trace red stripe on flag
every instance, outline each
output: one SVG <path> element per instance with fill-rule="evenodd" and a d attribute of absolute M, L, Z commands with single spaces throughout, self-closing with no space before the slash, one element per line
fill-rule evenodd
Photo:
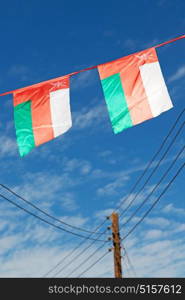
<path fill-rule="evenodd" d="M 139 67 L 145 64 L 152 63 L 158 61 L 156 52 L 154 48 L 148 49 L 135 54 L 128 58 L 130 62 L 129 68 L 124 68 L 121 72 L 121 77 L 123 88 L 125 93 L 128 106 L 131 116 L 133 124 L 134 125 L 138 124 L 153 117 L 152 113 L 147 97 L 140 73 Z"/>
<path fill-rule="evenodd" d="M 52 124 L 50 107 L 50 103 L 48 87 L 41 87 L 37 90 L 37 94 L 33 96 L 32 101 L 32 119 L 33 129 L 35 141 L 36 146 L 37 146 L 46 142 L 54 138 L 54 133 L 52 128 Z"/>
<path fill-rule="evenodd" d="M 121 72 L 120 76 L 121 78 L 122 85 L 125 93 L 128 109 L 129 109 L 133 125 L 139 124 L 140 123 L 153 117 L 147 98 L 147 97 L 142 80 L 139 69 L 138 67 L 134 67 L 129 69 L 125 72 Z M 130 73 L 131 71 L 131 77 L 130 75 L 129 77 Z"/>

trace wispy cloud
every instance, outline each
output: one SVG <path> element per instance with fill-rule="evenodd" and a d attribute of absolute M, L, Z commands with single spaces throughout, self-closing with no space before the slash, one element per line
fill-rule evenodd
<path fill-rule="evenodd" d="M 161 238 L 165 235 L 164 232 L 158 229 L 153 229 L 155 230 L 149 230 L 145 235 L 145 239 L 156 239 Z"/>
<path fill-rule="evenodd" d="M 81 215 L 77 215 L 73 216 L 62 216 L 61 220 L 65 222 L 69 222 L 67 223 L 72 224 L 75 226 L 81 227 L 90 219 L 80 216 Z"/>
<path fill-rule="evenodd" d="M 79 174 L 84 174 L 84 175 L 89 173 L 90 172 L 92 167 L 90 162 L 89 161 L 80 159 L 73 158 L 71 159 L 65 159 L 64 162 L 64 171 L 69 172 L 69 173 L 73 172 L 77 170 L 81 173 Z"/>
<path fill-rule="evenodd" d="M 88 127 L 95 128 L 95 125 L 99 125 L 98 126 L 103 122 L 104 122 L 107 117 L 107 113 L 106 106 L 101 104 L 101 105 L 96 106 L 89 110 L 85 108 L 83 109 L 79 112 L 75 112 L 73 115 L 74 130 L 75 129 L 80 130 L 90 128 Z"/>
<path fill-rule="evenodd" d="M 128 181 L 129 177 L 125 175 L 125 176 L 120 177 L 112 182 L 107 184 L 103 187 L 97 189 L 97 194 L 100 196 L 111 196 L 117 194 L 118 190 L 124 186 L 127 181 Z"/>
<path fill-rule="evenodd" d="M 145 223 L 150 225 L 154 225 L 158 227 L 162 227 L 162 228 L 167 226 L 170 225 L 170 221 L 168 219 L 161 217 L 157 217 L 153 218 L 149 218 L 145 219 Z"/>
<path fill-rule="evenodd" d="M 170 203 L 164 207 L 163 210 L 164 213 L 171 213 L 176 214 L 185 215 L 185 209 L 181 208 L 176 208 L 173 203 Z"/>
<path fill-rule="evenodd" d="M 72 78 L 71 81 L 72 86 L 74 89 L 78 89 L 84 87 L 82 88 L 88 87 L 93 85 L 98 75 L 94 70 L 88 70 L 90 71 L 85 71 L 80 73 L 75 76 L 75 78 Z"/>
<path fill-rule="evenodd" d="M 185 77 L 185 65 L 184 65 L 180 67 L 176 70 L 176 71 L 168 80 L 168 82 L 173 82 L 180 79 Z"/>
<path fill-rule="evenodd" d="M 12 229 L 5 236 L 0 239 L 1 246 L 0 253 L 0 277 L 41 277 L 60 260 L 68 255 L 76 245 L 75 241 L 69 243 L 64 235 L 32 220 L 29 222 L 15 222 L 10 217 L 7 222 L 13 224 Z M 142 230 L 136 232 L 125 241 L 124 244 L 139 277 L 183 277 L 185 264 L 185 244 L 182 239 L 174 238 L 176 233 L 184 231 L 184 223 L 179 223 L 178 228 L 178 232 L 170 229 L 174 226 L 170 220 L 170 226 L 165 218 L 153 218 L 147 218 L 147 223 L 154 228 L 149 228 L 142 225 Z M 86 273 L 85 272 L 84 277 L 113 277 L 113 265 L 109 263 L 112 259 L 112 252 L 101 261 Z M 72 275 L 76 277 L 92 263 L 90 260 L 87 264 L 83 264 L 85 259 L 96 250 L 97 246 L 95 244 L 77 260 L 66 268 L 64 272 L 57 276 L 64 277 L 80 264 L 81 268 Z M 90 220 L 79 215 L 71 216 L 62 216 L 62 220 L 71 223 L 76 226 L 82 226 Z M 95 217 L 99 219 L 103 218 L 111 213 L 112 209 L 101 211 L 97 211 Z M 107 251 L 108 246 L 100 250 L 93 258 L 94 262 Z M 167 228 L 159 229 L 155 228 L 157 226 L 157 221 L 166 224 Z M 124 277 L 135 275 L 126 273 L 125 262 L 125 257 L 123 263 Z M 71 256 L 64 261 L 70 263 Z M 179 207 L 174 207 L 177 211 Z M 7 209 L 4 207 L 3 211 Z"/>
<path fill-rule="evenodd" d="M 62 199 L 61 204 L 62 208 L 64 208 L 68 211 L 73 211 L 77 209 L 78 207 L 78 205 L 76 203 L 74 194 L 70 192 L 65 192 L 67 193 L 62 193 L 64 194 L 60 195 L 60 199 Z"/>
<path fill-rule="evenodd" d="M 147 41 L 143 41 L 139 39 L 131 38 L 129 38 L 125 40 L 123 44 L 123 47 L 130 50 L 131 51 L 136 51 L 136 52 L 144 49 L 147 48 L 154 46 L 159 43 L 159 40 L 157 38 L 153 38 L 153 39 L 146 42 Z"/>
<path fill-rule="evenodd" d="M 4 135 L 0 136 L 0 146 L 1 144 L 0 151 L 0 158 L 9 157 L 13 157 L 18 155 L 17 147 L 15 139 L 10 138 L 9 136 L 2 136 Z"/>
<path fill-rule="evenodd" d="M 109 208 L 107 209 L 101 210 L 95 213 L 95 217 L 99 218 L 100 219 L 105 219 L 105 217 L 110 216 L 114 210 L 114 208 Z"/>

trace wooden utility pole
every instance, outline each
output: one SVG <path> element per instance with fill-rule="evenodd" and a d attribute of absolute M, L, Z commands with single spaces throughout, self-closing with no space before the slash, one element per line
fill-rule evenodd
<path fill-rule="evenodd" d="M 114 268 L 115 278 L 122 278 L 122 273 L 121 256 L 121 247 L 120 242 L 119 225 L 119 217 L 117 213 L 112 213 L 111 217 L 112 223 L 112 228 L 111 226 L 112 231 L 112 235 L 114 256 Z"/>

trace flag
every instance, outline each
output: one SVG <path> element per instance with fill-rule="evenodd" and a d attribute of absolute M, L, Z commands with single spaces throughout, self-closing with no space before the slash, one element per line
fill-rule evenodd
<path fill-rule="evenodd" d="M 33 148 L 53 139 L 67 131 L 72 125 L 69 95 L 69 76 L 65 76 L 58 79 L 48 81 L 18 90 L 13 93 L 14 111 L 14 117 L 17 139 L 20 155 L 23 156 L 29 153 Z"/>
<path fill-rule="evenodd" d="M 161 70 L 155 48 L 151 48 L 122 58 L 121 58 L 111 62 L 99 65 L 98 69 L 105 98 L 106 103 L 108 110 L 114 133 L 118 133 L 125 129 L 157 116 L 173 107 L 173 106 L 168 93 Z"/>

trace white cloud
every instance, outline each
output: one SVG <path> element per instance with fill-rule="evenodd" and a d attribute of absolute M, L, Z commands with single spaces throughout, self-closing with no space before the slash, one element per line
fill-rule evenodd
<path fill-rule="evenodd" d="M 14 189 L 17 192 L 21 195 L 25 196 L 27 199 L 38 200 L 43 199 L 45 202 L 47 198 L 48 199 L 53 198 L 53 197 L 56 193 L 57 192 L 69 186 L 71 186 L 75 183 L 69 177 L 67 173 L 63 173 L 61 176 L 52 174 L 47 172 L 40 172 L 36 173 L 29 173 L 25 174 L 23 179 L 25 183 L 22 183 L 21 186 L 15 186 Z"/>
<path fill-rule="evenodd" d="M 132 51 L 139 51 L 136 49 L 141 49 L 141 51 L 146 48 L 148 48 L 154 46 L 159 43 L 159 40 L 157 38 L 153 38 L 152 40 L 145 42 L 146 41 L 142 41 L 138 39 L 129 38 L 125 40 L 123 44 L 123 47 L 127 48 Z"/>
<path fill-rule="evenodd" d="M 90 127 L 93 128 L 101 123 L 103 123 L 107 116 L 106 106 L 101 104 L 101 105 L 94 106 L 94 107 L 89 110 L 85 108 L 83 109 L 79 112 L 74 112 L 73 115 L 73 123 L 74 129 L 79 130 L 85 129 Z"/>
<path fill-rule="evenodd" d="M 185 258 L 184 253 L 185 247 L 185 243 L 182 241 L 177 239 L 173 240 L 165 240 L 165 239 L 161 241 L 147 242 L 144 246 L 140 246 L 130 249 L 129 249 L 132 260 L 134 265 L 136 269 L 137 274 L 141 277 L 183 277 L 184 272 Z"/>
<path fill-rule="evenodd" d="M 20 242 L 20 236 L 16 235 L 9 235 L 0 239 L 0 246 L 1 244 L 0 251 L 0 255 L 4 254 L 11 249 Z"/>
<path fill-rule="evenodd" d="M 149 230 L 145 235 L 144 237 L 147 239 L 158 239 L 164 236 L 164 233 L 160 230 Z"/>
<path fill-rule="evenodd" d="M 155 218 L 147 218 L 145 219 L 145 223 L 150 225 L 154 225 L 158 227 L 165 227 L 169 225 L 170 225 L 170 221 L 168 219 L 161 217 L 157 217 Z"/>
<path fill-rule="evenodd" d="M 95 216 L 100 219 L 104 219 L 109 216 L 111 215 L 114 210 L 114 208 L 110 208 L 102 210 L 101 210 L 95 213 Z"/>
<path fill-rule="evenodd" d="M 62 216 L 60 219 L 63 221 L 73 225 L 74 226 L 82 227 L 88 220 L 88 218 L 85 218 L 81 216 L 76 215 L 78 216 Z"/>
<path fill-rule="evenodd" d="M 100 157 L 104 157 L 102 158 L 108 157 L 112 155 L 112 151 L 108 150 L 106 150 L 101 152 L 98 154 Z"/>
<path fill-rule="evenodd" d="M 116 179 L 112 182 L 107 184 L 103 187 L 97 189 L 97 194 L 100 196 L 109 196 L 114 195 L 118 192 L 119 188 L 123 187 L 127 181 L 128 181 L 129 177 L 125 175 L 126 176 L 122 176 L 117 179 Z"/>
<path fill-rule="evenodd" d="M 143 44 L 143 48 L 149 48 L 154 46 L 159 43 L 160 43 L 158 38 L 153 38 L 153 39 L 144 43 Z"/>
<path fill-rule="evenodd" d="M 84 175 L 88 174 L 91 170 L 92 166 L 91 168 L 91 163 L 89 161 L 73 158 L 71 159 L 65 159 L 64 162 L 64 171 L 69 172 L 73 172 L 77 170 L 78 171 L 83 175 Z"/>
<path fill-rule="evenodd" d="M 7 226 L 7 222 L 5 221 L 1 221 L 0 226 L 0 231 L 5 230 L 3 229 Z"/>
<path fill-rule="evenodd" d="M 138 41 L 137 41 L 134 39 L 129 38 L 125 40 L 123 46 L 131 50 L 133 50 L 137 47 Z"/>
<path fill-rule="evenodd" d="M 184 65 L 180 67 L 179 67 L 175 73 L 168 79 L 169 82 L 173 82 L 177 80 L 185 77 L 185 65 Z"/>
<path fill-rule="evenodd" d="M 180 224 L 177 226 L 176 227 L 174 230 L 174 232 L 185 232 L 185 223 L 181 224 Z"/>
<path fill-rule="evenodd" d="M 0 277 L 42 277 L 46 272 L 74 249 L 78 242 L 68 242 L 65 235 L 41 225 L 34 220 L 30 222 L 19 222 L 15 223 L 9 218 L 8 223 L 13 222 L 14 226 L 13 230 L 20 224 L 22 224 L 16 234 L 10 233 L 0 240 L 1 247 L 0 254 Z M 163 230 L 148 230 L 145 226 L 140 233 L 131 235 L 127 240 L 123 242 L 139 277 L 182 277 L 184 273 L 185 261 L 185 244 L 183 240 L 171 238 L 165 239 L 166 234 L 170 233 Z M 83 265 L 84 260 L 100 246 L 97 244 L 92 247 L 77 260 L 57 276 L 64 277 L 72 271 L 76 266 L 80 265 L 80 269 L 72 275 L 76 277 L 91 264 L 104 254 L 111 245 L 107 245 L 101 250 L 87 263 Z M 82 276 L 84 277 L 113 277 L 113 258 L 111 252 L 101 261 Z M 76 226 L 82 226 L 89 220 L 78 215 L 69 217 L 68 215 L 61 217 L 61 220 L 68 222 Z M 113 209 L 97 211 L 95 218 L 103 218 L 111 213 Z M 70 256 L 65 260 L 65 264 L 71 260 L 75 256 Z M 179 223 L 178 230 L 184 229 L 184 224 Z M 125 262 L 123 258 L 123 271 L 125 277 Z M 6 251 L 10 251 L 12 253 L 5 257 Z M 157 219 L 150 221 L 155 225 Z M 164 240 L 153 241 L 153 239 L 162 239 Z M 88 245 L 85 243 L 84 248 Z M 58 243 L 61 239 L 62 243 Z"/>
<path fill-rule="evenodd" d="M 72 86 L 75 90 L 76 89 L 83 87 L 84 88 L 90 86 L 94 84 L 95 76 L 97 76 L 95 72 L 93 71 L 95 70 L 87 70 L 89 71 L 85 71 L 80 73 L 75 76 L 75 78 L 72 78 Z"/>
<path fill-rule="evenodd" d="M 31 227 L 30 224 L 28 224 L 26 229 L 25 230 L 26 233 L 22 236 L 22 242 L 27 242 L 28 244 L 30 240 L 38 245 L 42 245 L 45 243 L 50 243 L 58 238 L 59 238 L 59 233 L 58 231 L 54 231 L 50 226 L 50 228 L 43 226 L 40 224 L 34 224 L 34 220 L 32 223 L 31 221 Z"/>
<path fill-rule="evenodd" d="M 163 211 L 165 213 L 169 213 L 173 212 L 171 213 L 176 214 L 185 215 L 185 209 L 181 208 L 176 208 L 173 203 L 171 203 L 167 205 L 163 208 L 162 212 Z"/>
<path fill-rule="evenodd" d="M 34 249 L 27 249 L 20 251 L 16 251 L 14 255 L 10 258 L 4 261 L 0 261 L 0 277 L 41 277 L 60 260 L 65 257 L 71 252 L 72 248 L 66 250 L 62 250 L 58 248 L 35 247 Z M 105 277 L 105 274 L 111 274 L 112 276 L 112 271 L 110 272 L 113 268 L 110 263 L 110 255 L 107 255 L 106 259 L 99 262 L 98 267 L 97 266 L 88 272 L 88 277 Z M 91 252 L 87 252 L 78 260 L 77 260 L 57 276 L 60 277 L 64 277 L 87 258 L 96 248 L 92 247 Z M 92 261 L 90 261 L 82 267 L 72 275 L 76 276 L 79 275 L 82 271 L 86 269 L 87 267 Z M 94 262 L 108 249 L 104 249 L 92 258 Z M 70 259 L 65 259 L 65 263 L 70 261 L 71 257 Z M 86 272 L 83 277 L 87 277 Z M 55 273 L 53 271 L 52 275 Z"/>
<path fill-rule="evenodd" d="M 13 157 L 18 155 L 18 151 L 17 147 L 16 142 L 15 140 L 7 136 L 0 136 L 0 146 L 1 144 L 0 151 L 0 158 L 9 157 Z"/>
<path fill-rule="evenodd" d="M 74 193 L 73 195 L 71 192 L 68 192 L 64 193 L 60 196 L 59 201 L 59 203 L 61 198 L 62 202 L 61 200 L 61 206 L 67 210 L 70 211 L 76 210 L 78 207 L 75 201 Z"/>

